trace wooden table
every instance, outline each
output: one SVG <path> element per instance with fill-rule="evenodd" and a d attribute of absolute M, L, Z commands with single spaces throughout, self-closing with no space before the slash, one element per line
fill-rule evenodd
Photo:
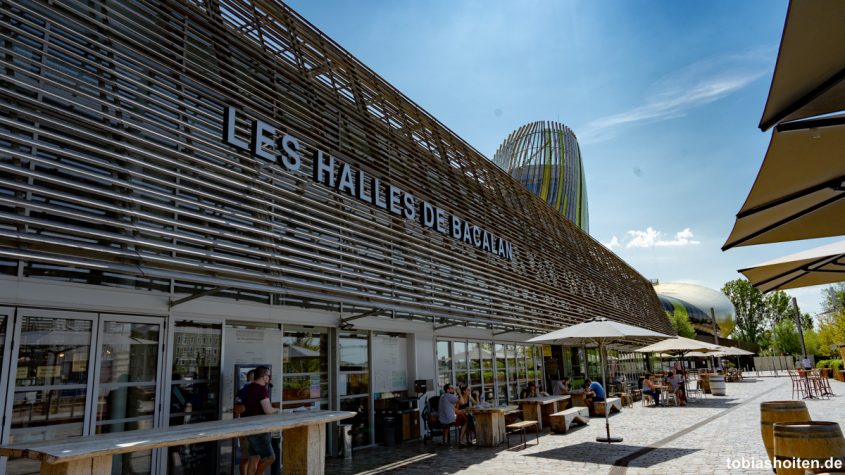
<path fill-rule="evenodd" d="M 567 401 L 571 398 L 569 395 L 558 395 L 556 396 L 541 396 L 529 398 L 518 399 L 514 401 L 520 403 L 523 413 L 523 420 L 534 420 L 538 421 L 539 429 L 541 430 L 550 424 L 549 416 L 558 411 L 558 402 Z"/>
<path fill-rule="evenodd" d="M 0 447 L 0 456 L 23 457 L 41 461 L 41 473 L 53 475 L 95 475 L 112 473 L 112 456 L 117 454 L 220 440 L 275 431 L 283 431 L 283 474 L 323 474 L 325 464 L 326 424 L 356 416 L 356 412 L 317 410 L 241 418 L 230 420 L 205 422 L 165 428 L 133 431 L 41 442 L 15 444 Z"/>
<path fill-rule="evenodd" d="M 584 390 L 576 390 L 569 393 L 571 400 L 571 407 L 586 407 L 585 394 Z"/>
<path fill-rule="evenodd" d="M 475 417 L 476 437 L 478 446 L 494 447 L 499 445 L 504 441 L 505 433 L 505 413 L 520 409 L 515 405 L 507 405 L 505 406 L 497 406 L 486 408 L 473 407 L 472 412 Z"/>

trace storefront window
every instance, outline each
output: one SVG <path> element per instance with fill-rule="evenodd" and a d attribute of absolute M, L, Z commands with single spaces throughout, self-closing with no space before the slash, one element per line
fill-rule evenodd
<path fill-rule="evenodd" d="M 283 341 L 283 390 L 282 395 L 283 407 L 292 408 L 306 406 L 319 407 L 326 407 L 328 398 L 329 337 L 328 330 L 301 327 L 285 326 Z M 354 388 L 347 387 L 347 392 L 351 389 L 356 390 L 359 385 Z M 361 366 L 360 360 L 356 365 Z"/>
<path fill-rule="evenodd" d="M 452 374 L 451 341 L 437 341 L 436 347 L 437 351 L 438 379 L 438 390 L 442 388 L 445 384 L 452 382 Z"/>

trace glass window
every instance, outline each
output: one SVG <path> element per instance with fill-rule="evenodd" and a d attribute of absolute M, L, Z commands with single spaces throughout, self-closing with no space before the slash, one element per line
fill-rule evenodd
<path fill-rule="evenodd" d="M 372 434 L 369 415 L 370 411 L 369 351 L 369 332 L 346 332 L 338 335 L 340 370 L 338 385 L 341 409 L 356 412 L 356 416 L 351 419 L 353 442 L 353 447 L 372 445 Z"/>
<path fill-rule="evenodd" d="M 222 325 L 218 324 L 180 321 L 175 323 L 170 400 L 170 426 L 217 420 L 220 418 L 220 380 Z M 202 443 L 168 448 L 168 472 L 173 473 L 177 470 L 198 470 L 204 472 L 213 472 L 217 464 L 218 446 L 217 442 Z M 179 460 L 178 468 L 174 463 Z"/>
<path fill-rule="evenodd" d="M 291 408 L 305 406 L 319 407 L 328 402 L 329 335 L 326 329 L 286 326 L 283 338 L 283 390 L 282 394 L 283 406 Z M 361 360 L 359 351 L 346 351 L 347 368 L 367 368 L 366 359 Z M 369 384 L 357 384 L 357 378 L 352 378 L 356 384 L 346 386 L 347 394 L 357 394 L 361 386 L 366 390 Z"/>

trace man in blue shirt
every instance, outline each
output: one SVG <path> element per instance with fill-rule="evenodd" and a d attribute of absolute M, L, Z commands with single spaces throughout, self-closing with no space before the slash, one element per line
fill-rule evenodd
<path fill-rule="evenodd" d="M 595 416 L 595 411 L 593 402 L 600 402 L 605 400 L 605 391 L 600 383 L 591 381 L 589 378 L 586 378 L 584 384 L 585 391 L 584 395 L 584 399 L 591 416 Z"/>
<path fill-rule="evenodd" d="M 593 401 L 597 402 L 601 402 L 605 400 L 606 394 L 605 396 L 605 391 L 602 385 L 598 381 L 594 382 L 587 378 L 586 382 L 589 386 L 589 390 L 594 392 Z"/>

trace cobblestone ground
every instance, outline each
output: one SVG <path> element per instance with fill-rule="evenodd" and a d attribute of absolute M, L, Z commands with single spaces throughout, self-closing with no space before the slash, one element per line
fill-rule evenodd
<path fill-rule="evenodd" d="M 719 397 L 708 396 L 685 407 L 644 407 L 637 401 L 634 406 L 610 417 L 611 435 L 624 437 L 623 443 L 609 445 L 595 442 L 595 437 L 605 434 L 604 418 L 593 418 L 589 426 L 576 428 L 568 434 L 541 433 L 539 445 L 518 449 L 472 447 L 468 448 L 441 447 L 414 441 L 395 447 L 379 447 L 354 451 L 353 461 L 329 459 L 326 464 L 326 474 L 370 474 L 393 473 L 422 474 L 532 474 L 607 473 L 615 475 L 670 474 L 772 474 L 767 470 L 730 467 L 729 460 L 764 463 L 766 456 L 759 429 L 759 402 L 773 400 L 790 400 L 792 384 L 787 377 L 748 377 L 745 381 L 727 384 L 727 396 Z M 813 420 L 836 421 L 845 427 L 845 383 L 831 380 L 832 390 L 839 395 L 828 400 L 809 400 L 807 404 Z"/>

